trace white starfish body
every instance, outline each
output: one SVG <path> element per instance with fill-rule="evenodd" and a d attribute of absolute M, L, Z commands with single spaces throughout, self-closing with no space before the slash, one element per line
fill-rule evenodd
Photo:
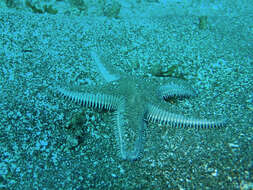
<path fill-rule="evenodd" d="M 227 120 L 211 121 L 203 119 L 188 118 L 182 115 L 171 113 L 153 104 L 161 104 L 161 99 L 166 99 L 172 97 L 188 97 L 196 94 L 192 90 L 185 87 L 180 84 L 170 83 L 158 88 L 156 84 L 152 84 L 152 81 L 143 80 L 130 76 L 119 78 L 115 77 L 108 72 L 102 64 L 97 56 L 93 51 L 92 55 L 100 68 L 98 70 L 102 72 L 106 71 L 105 75 L 101 74 L 108 83 L 106 87 L 101 89 L 107 92 L 92 93 L 88 90 L 85 92 L 79 92 L 68 90 L 61 88 L 56 88 L 56 91 L 61 95 L 75 103 L 81 104 L 82 106 L 106 110 L 114 112 L 114 122 L 115 134 L 117 141 L 120 156 L 125 160 L 136 160 L 140 157 L 143 150 L 144 138 L 145 140 L 144 132 L 148 122 L 172 127 L 197 128 L 216 128 L 225 126 Z M 126 127 L 138 128 L 137 137 L 131 151 L 128 150 L 125 139 L 125 133 Z M 112 86 L 108 90 L 108 86 Z M 152 90 L 156 88 L 158 90 Z"/>

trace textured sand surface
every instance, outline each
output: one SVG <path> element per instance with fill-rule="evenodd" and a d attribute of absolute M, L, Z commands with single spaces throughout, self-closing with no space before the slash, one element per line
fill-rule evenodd
<path fill-rule="evenodd" d="M 7 189 L 151 189 L 235 189 L 252 187 L 253 149 L 252 145 L 253 121 L 252 115 L 253 99 L 252 75 L 253 59 L 252 19 L 246 16 L 242 17 L 212 16 L 208 17 L 208 26 L 206 30 L 198 30 L 198 16 L 173 15 L 147 18 L 109 19 L 102 17 L 81 17 L 57 15 L 41 15 L 24 12 L 2 11 L 0 15 L 0 171 L 0 187 Z M 170 110 L 188 115 L 194 114 L 200 117 L 226 117 L 230 120 L 227 128 L 222 130 L 207 130 L 201 131 L 165 128 L 160 126 L 149 125 L 146 135 L 143 158 L 135 162 L 122 161 L 117 155 L 115 139 L 109 112 L 100 114 L 70 103 L 52 93 L 50 88 L 60 85 L 74 84 L 84 86 L 88 84 L 98 85 L 102 81 L 97 72 L 90 54 L 91 48 L 97 48 L 106 65 L 113 65 L 115 71 L 126 72 L 137 76 L 152 77 L 152 70 L 157 63 L 165 71 L 173 66 L 177 68 L 170 75 L 176 77 L 183 78 L 198 91 L 198 97 L 186 100 L 180 100 L 168 106 Z M 72 122 L 81 115 L 83 118 L 80 125 Z M 171 80 L 166 77 L 162 80 Z"/>

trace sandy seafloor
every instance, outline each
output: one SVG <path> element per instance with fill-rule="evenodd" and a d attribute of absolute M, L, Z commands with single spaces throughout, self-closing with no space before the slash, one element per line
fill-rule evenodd
<path fill-rule="evenodd" d="M 147 189 L 253 189 L 253 151 L 253 90 L 252 86 L 253 60 L 253 25 L 251 16 L 208 16 L 208 27 L 204 30 L 198 30 L 198 16 L 182 15 L 164 15 L 160 17 L 140 17 L 113 19 L 102 17 L 91 17 L 38 14 L 19 11 L 8 10 L 0 12 L 0 125 L 0 189 Z M 178 113 L 205 118 L 228 118 L 227 128 L 220 129 L 196 130 L 176 129 L 149 124 L 147 129 L 143 155 L 140 160 L 134 162 L 124 161 L 118 156 L 113 127 L 110 113 L 98 113 L 67 101 L 51 92 L 52 88 L 58 85 L 78 84 L 84 86 L 88 84 L 98 85 L 103 81 L 96 71 L 89 51 L 97 46 L 104 62 L 113 65 L 116 70 L 141 77 L 151 78 L 152 65 L 161 64 L 163 68 L 174 66 L 178 69 L 171 74 L 182 77 L 198 92 L 198 96 L 189 99 L 176 101 L 172 104 L 168 103 L 168 108 Z M 81 114 L 84 118 L 78 128 L 68 127 L 74 118 Z M 171 80 L 167 77 L 162 80 Z"/>

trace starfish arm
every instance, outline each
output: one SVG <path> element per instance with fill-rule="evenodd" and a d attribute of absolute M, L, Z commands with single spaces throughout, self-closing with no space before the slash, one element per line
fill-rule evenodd
<path fill-rule="evenodd" d="M 130 151 L 126 150 L 126 144 L 124 138 L 125 134 L 125 130 L 124 127 L 125 127 L 127 123 L 126 123 L 124 118 L 125 108 L 125 102 L 123 101 L 122 100 L 119 104 L 118 108 L 115 112 L 114 118 L 115 130 L 115 135 L 118 146 L 119 152 L 119 156 L 124 160 L 134 161 L 140 158 L 143 151 L 143 143 L 145 136 L 144 137 L 144 132 L 146 128 L 147 123 L 143 119 L 143 117 L 142 116 L 141 121 L 136 140 L 134 146 L 133 150 Z"/>
<path fill-rule="evenodd" d="M 183 85 L 178 84 L 174 83 L 168 83 L 168 84 L 161 86 L 158 90 L 158 96 L 163 99 L 166 99 L 174 97 L 187 97 L 194 96 L 195 94 L 195 93 L 192 89 L 188 88 Z"/>
<path fill-rule="evenodd" d="M 95 52 L 97 51 L 92 50 L 91 53 L 91 55 L 94 61 L 97 68 L 97 69 L 102 77 L 107 81 L 105 82 L 111 82 L 119 79 L 119 76 L 111 74 L 102 63 L 97 53 Z"/>
<path fill-rule="evenodd" d="M 128 153 L 128 160 L 133 161 L 131 160 L 136 160 L 141 158 L 144 148 L 145 136 L 145 131 L 147 127 L 147 123 L 142 117 L 140 120 L 140 126 L 137 133 L 138 133 L 136 138 L 134 146 L 134 150 Z"/>
<path fill-rule="evenodd" d="M 163 125 L 166 126 L 189 128 L 195 128 L 199 129 L 210 128 L 217 128 L 224 127 L 226 124 L 226 120 L 221 120 L 213 121 L 202 119 L 200 119 L 188 118 L 182 115 L 175 114 L 161 109 L 157 106 L 149 105 L 148 110 L 146 114 L 145 119 L 149 122 L 150 122 Z"/>
<path fill-rule="evenodd" d="M 116 140 L 118 145 L 119 152 L 119 156 L 121 156 L 125 161 L 126 157 L 126 154 L 124 138 L 124 126 L 125 124 L 123 115 L 125 111 L 125 103 L 123 100 L 119 105 L 117 110 L 115 111 L 114 118 L 114 122 L 115 128 L 114 126 Z"/>
<path fill-rule="evenodd" d="M 63 88 L 57 88 L 56 90 L 58 94 L 71 101 L 79 104 L 83 106 L 88 107 L 99 109 L 104 109 L 110 111 L 114 111 L 117 109 L 118 105 L 122 98 L 112 95 L 105 94 L 101 93 L 94 94 L 90 93 L 85 93 L 68 90 L 67 90 Z"/>

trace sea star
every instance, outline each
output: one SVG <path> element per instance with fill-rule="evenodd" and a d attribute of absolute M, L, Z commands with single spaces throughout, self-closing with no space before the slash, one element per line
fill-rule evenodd
<path fill-rule="evenodd" d="M 107 82 L 104 86 L 94 87 L 90 86 L 83 91 L 77 90 L 71 90 L 60 87 L 57 87 L 56 90 L 59 94 L 70 100 L 83 106 L 103 110 L 114 112 L 114 120 L 115 136 L 117 140 L 120 156 L 125 160 L 137 160 L 142 153 L 144 141 L 144 132 L 148 122 L 159 124 L 166 126 L 190 128 L 211 128 L 222 127 L 226 124 L 225 120 L 209 121 L 211 120 L 188 118 L 184 116 L 165 111 L 165 101 L 172 97 L 188 97 L 194 95 L 194 91 L 186 87 L 179 83 L 171 82 L 158 87 L 159 83 L 158 82 L 127 75 L 128 76 L 118 76 L 110 74 L 101 62 L 99 57 L 95 51 L 92 51 L 91 54 L 100 73 Z M 131 151 L 129 151 L 129 146 L 126 145 L 125 132 L 129 127 L 133 128 L 138 130 L 136 139 Z"/>

